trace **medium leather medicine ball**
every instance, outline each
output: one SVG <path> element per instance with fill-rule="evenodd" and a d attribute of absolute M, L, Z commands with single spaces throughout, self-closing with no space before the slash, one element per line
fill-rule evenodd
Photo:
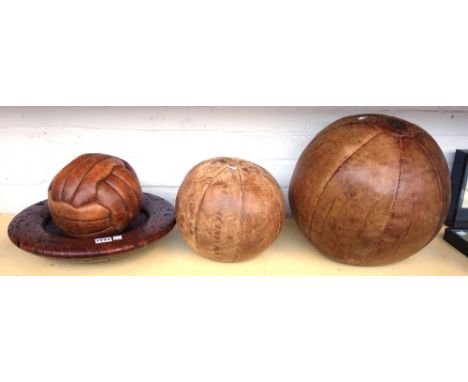
<path fill-rule="evenodd" d="M 55 176 L 50 185 L 48 195 L 48 207 L 53 221 L 65 234 L 75 237 L 94 237 L 113 234 L 123 231 L 140 210 L 143 200 L 142 190 L 138 179 L 132 167 L 122 159 L 104 154 L 85 154 L 76 158 L 65 167 Z"/>
<path fill-rule="evenodd" d="M 333 259 L 345 263 L 363 265 L 377 265 L 395 262 L 414 254 L 430 242 L 439 231 L 447 214 L 450 196 L 450 183 L 448 167 L 442 152 L 431 136 L 423 129 L 402 119 L 384 115 L 357 115 L 339 119 L 320 132 L 304 150 L 297 163 L 290 183 L 289 198 L 293 215 L 305 236 L 322 252 Z"/>
<path fill-rule="evenodd" d="M 272 244 L 278 236 L 284 222 L 285 204 L 281 190 L 273 176 L 260 166 L 244 160 L 232 158 L 214 158 L 200 163 L 190 170 L 183 181 L 176 198 L 176 220 L 183 237 L 194 250 L 203 256 L 217 261 L 230 262 L 240 261 L 258 254 Z"/>

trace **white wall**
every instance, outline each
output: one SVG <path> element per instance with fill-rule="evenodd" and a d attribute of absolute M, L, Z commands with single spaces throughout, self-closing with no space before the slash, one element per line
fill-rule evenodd
<path fill-rule="evenodd" d="M 451 167 L 455 148 L 468 149 L 468 107 L 426 108 L 322 107 L 285 107 L 279 108 L 257 107 L 164 107 L 114 108 L 100 107 L 78 108 L 0 108 L 0 212 L 17 212 L 35 202 L 46 198 L 48 185 L 55 174 L 66 164 L 80 154 L 88 152 L 100 152 L 115 155 L 129 161 L 137 172 L 145 191 L 155 193 L 174 202 L 178 187 L 187 171 L 199 161 L 217 156 L 235 156 L 255 162 L 266 168 L 275 176 L 286 195 L 289 181 L 296 161 L 302 150 L 318 131 L 341 116 L 365 112 L 379 112 L 398 116 L 413 122 L 426 129 L 440 145 Z"/>

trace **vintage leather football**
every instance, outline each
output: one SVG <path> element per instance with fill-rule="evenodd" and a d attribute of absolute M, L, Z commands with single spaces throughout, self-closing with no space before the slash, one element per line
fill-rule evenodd
<path fill-rule="evenodd" d="M 222 262 L 232 262 L 244 260 L 258 254 L 272 244 L 278 236 L 284 222 L 285 204 L 281 190 L 273 176 L 260 166 L 244 160 L 232 158 L 214 158 L 200 163 L 190 170 L 183 181 L 176 198 L 176 220 L 183 237 L 194 250 L 205 257 Z"/>
<path fill-rule="evenodd" d="M 293 215 L 303 233 L 318 249 L 331 258 L 344 263 L 364 265 L 377 265 L 391 263 L 405 258 L 417 252 L 432 240 L 439 231 L 447 213 L 450 196 L 450 183 L 448 167 L 442 152 L 431 136 L 423 129 L 407 121 L 384 115 L 356 115 L 340 119 L 330 125 L 317 135 L 304 150 L 297 163 L 290 183 L 289 198 Z"/>
<path fill-rule="evenodd" d="M 75 237 L 95 237 L 107 235 L 123 231 L 140 210 L 143 199 L 142 191 L 138 178 L 131 166 L 123 160 L 109 155 L 101 154 L 84 154 L 73 160 L 56 175 L 49 186 L 48 199 L 48 205 L 51 216 L 54 222 L 65 234 Z"/>

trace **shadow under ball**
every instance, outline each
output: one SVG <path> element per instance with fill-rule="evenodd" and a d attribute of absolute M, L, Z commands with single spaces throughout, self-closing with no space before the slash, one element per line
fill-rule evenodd
<path fill-rule="evenodd" d="M 293 215 L 305 236 L 322 252 L 333 259 L 344 263 L 362 265 L 378 265 L 392 263 L 410 256 L 426 246 L 440 230 L 447 214 L 450 196 L 450 183 L 448 167 L 442 152 L 431 136 L 423 129 L 407 121 L 384 115 L 357 115 L 339 119 L 320 132 L 303 151 L 296 165 L 290 184 L 289 199 Z"/>
<path fill-rule="evenodd" d="M 95 237 L 109 235 L 123 231 L 134 217 L 136 217 L 142 205 L 143 197 L 139 181 L 132 167 L 122 159 L 104 154 L 84 154 L 73 160 L 56 175 L 49 186 L 48 199 L 48 208 L 54 222 L 66 235 L 74 237 Z"/>
<path fill-rule="evenodd" d="M 194 250 L 203 256 L 220 262 L 235 262 L 249 258 L 261 252 L 273 243 L 278 236 L 283 225 L 285 213 L 285 204 L 281 189 L 272 175 L 260 166 L 244 160 L 232 158 L 214 158 L 200 163 L 190 170 L 183 181 L 176 198 L 176 220 L 183 237 Z"/>

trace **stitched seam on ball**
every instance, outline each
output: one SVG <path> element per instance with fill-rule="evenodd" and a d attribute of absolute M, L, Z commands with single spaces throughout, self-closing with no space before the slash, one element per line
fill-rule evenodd
<path fill-rule="evenodd" d="M 109 221 L 111 222 L 111 226 L 115 228 L 116 228 L 112 223 L 112 211 L 107 207 L 101 204 L 99 204 L 101 207 L 107 210 L 109 215 L 108 216 Z"/>
<path fill-rule="evenodd" d="M 63 189 L 64 191 L 65 184 L 71 171 L 72 171 L 74 167 L 70 167 L 64 176 L 60 186 L 60 190 L 58 194 L 58 200 L 63 201 Z M 82 163 L 83 163 L 83 161 L 93 156 L 93 154 L 86 156 L 86 154 L 84 154 L 82 158 L 79 162 L 75 163 L 75 166 L 77 166 Z"/>
<path fill-rule="evenodd" d="M 125 199 L 121 194 L 119 190 L 114 186 L 106 179 L 103 181 L 110 186 L 108 187 L 111 187 L 119 197 L 122 201 L 126 212 L 127 212 L 127 216 L 129 217 L 131 216 L 130 213 L 129 209 L 127 205 L 127 201 Z"/>
<path fill-rule="evenodd" d="M 70 204 L 73 205 L 73 202 L 76 195 L 82 183 L 85 178 L 96 165 L 101 162 L 110 158 L 112 158 L 108 156 L 106 157 L 101 159 L 94 163 L 92 167 L 90 167 L 82 177 L 79 182 L 73 193 L 72 197 L 70 199 Z"/>
<path fill-rule="evenodd" d="M 366 228 L 366 223 L 368 219 L 368 218 L 373 211 L 375 207 L 379 202 L 381 200 L 377 199 L 370 207 L 363 220 L 364 222 L 362 229 L 360 231 L 358 236 L 357 237 L 357 241 L 359 241 L 364 233 Z"/>
<path fill-rule="evenodd" d="M 203 202 L 206 194 L 208 190 L 212 185 L 220 174 L 230 167 L 227 165 L 213 177 L 211 181 L 205 189 L 200 200 L 200 201 L 199 205 L 197 209 L 195 226 L 194 233 L 194 243 L 197 250 L 198 251 L 199 251 L 198 246 L 198 226 L 200 214 Z"/>
<path fill-rule="evenodd" d="M 104 229 L 98 231 L 92 232 L 78 236 L 81 238 L 92 238 L 102 234 L 109 230 L 109 228 L 113 227 L 115 231 L 115 229 L 116 229 L 114 225 L 110 224 L 109 225 L 109 226 Z M 70 235 L 74 235 L 74 232 L 62 229 L 64 232 Z"/>
<path fill-rule="evenodd" d="M 125 164 L 121 167 L 123 167 L 129 171 L 133 175 L 137 178 L 138 178 L 138 177 L 135 171 L 131 165 L 127 162 L 124 160 L 121 161 Z"/>
<path fill-rule="evenodd" d="M 108 208 L 107 207 L 100 204 L 101 207 L 107 210 L 109 215 L 107 218 L 97 219 L 95 220 L 103 220 L 108 219 L 109 221 L 109 225 L 108 227 L 104 229 L 93 233 L 87 234 L 85 235 L 92 235 L 99 234 L 112 227 L 115 229 L 113 230 L 117 230 L 117 229 L 113 223 L 112 225 L 112 211 Z M 88 221 L 83 221 L 86 222 L 90 222 Z M 66 232 L 65 229 L 64 232 Z M 84 237 L 83 235 L 82 237 Z M 60 215 L 59 216 L 60 218 Z"/>
<path fill-rule="evenodd" d="M 111 209 L 107 207 L 100 203 L 99 204 L 100 206 L 108 211 L 109 215 L 108 217 L 110 222 L 110 226 L 113 227 L 117 232 L 117 228 L 113 223 L 112 225 L 113 219 L 113 214 Z"/>
<path fill-rule="evenodd" d="M 244 213 L 244 200 L 243 179 L 241 174 L 242 170 L 239 166 L 238 176 L 239 174 L 239 184 L 241 192 L 241 209 L 240 214 L 239 229 L 237 245 L 234 261 L 238 260 L 242 239 L 242 234 L 243 230 L 242 229 Z"/>
<path fill-rule="evenodd" d="M 59 215 L 57 215 L 58 218 L 72 222 L 83 223 L 94 223 L 102 221 L 109 220 L 109 217 L 97 219 L 85 220 L 78 219 L 74 219 Z"/>
<path fill-rule="evenodd" d="M 424 153 L 429 160 L 437 176 L 437 182 L 439 194 L 440 210 L 439 214 L 441 214 L 443 209 L 442 188 L 442 186 L 440 182 L 441 179 L 440 174 L 431 157 L 425 148 L 419 141 L 417 137 L 416 136 L 415 140 L 419 147 L 421 147 Z M 441 229 L 437 226 L 435 231 L 431 236 L 429 240 L 425 243 L 423 247 L 429 243 L 436 234 L 439 229 Z"/>
<path fill-rule="evenodd" d="M 300 166 L 298 166 L 301 161 L 308 156 L 310 151 L 319 151 L 326 143 L 327 139 L 326 135 L 330 134 L 333 136 L 334 131 L 338 131 L 344 126 L 343 121 L 350 117 L 344 117 L 339 120 L 334 122 L 318 133 L 315 137 L 307 146 L 304 150 L 299 158 L 296 166 L 294 170 L 294 173 L 291 179 L 295 179 L 296 171 L 298 171 Z M 311 198 L 310 194 L 304 198 L 304 205 L 309 205 L 312 203 L 309 203 Z M 374 124 L 371 127 L 378 131 L 374 134 L 377 135 L 383 131 L 382 129 Z M 304 228 L 300 227 L 301 230 L 305 233 L 311 231 L 310 224 Z M 363 125 L 362 121 L 354 122 L 350 120 L 349 125 Z M 293 203 L 291 203 L 291 211 L 293 212 L 296 208 L 294 207 L 295 203 L 293 197 Z M 304 188 L 309 188 L 308 182 L 306 179 L 305 183 Z M 309 223 L 311 222 L 313 215 L 311 215 L 309 219 Z M 344 124 L 348 126 L 348 123 Z M 289 195 L 291 192 L 290 188 Z M 340 124 L 338 122 L 341 120 Z M 317 198 L 320 196 L 319 194 Z"/>
<path fill-rule="evenodd" d="M 85 158 L 79 162 L 75 163 L 74 167 L 70 168 L 68 172 L 66 174 L 62 183 L 60 192 L 59 196 L 59 200 L 61 201 L 65 201 L 63 199 L 63 194 L 65 187 L 65 185 L 71 172 L 75 171 L 76 168 L 80 166 L 88 159 L 93 158 L 102 154 L 91 154 L 91 155 Z"/>
<path fill-rule="evenodd" d="M 140 201 L 140 197 L 136 190 L 133 187 L 126 179 L 113 172 L 112 171 L 112 175 L 115 176 L 120 179 L 127 184 L 132 191 L 133 191 L 136 196 L 138 201 Z M 123 167 L 121 166 L 115 166 L 118 167 Z M 114 168 L 115 170 L 115 167 Z"/>
<path fill-rule="evenodd" d="M 278 216 L 278 226 L 276 232 L 276 234 L 273 240 L 270 244 L 271 245 L 278 237 L 281 230 L 282 226 L 281 202 L 276 195 L 275 190 L 272 184 L 269 180 L 269 176 L 265 176 L 266 183 L 267 183 L 273 197 L 275 199 L 277 212 Z M 273 177 L 273 182 L 277 183 L 275 179 Z M 278 184 L 279 189 L 280 188 L 281 191 L 281 189 Z"/>
<path fill-rule="evenodd" d="M 336 201 L 337 199 L 338 198 L 334 198 L 332 202 L 329 205 L 329 207 L 326 214 L 320 229 L 318 233 L 319 237 L 321 235 L 326 224 L 326 222 Z"/>
<path fill-rule="evenodd" d="M 410 223 L 405 233 L 398 243 L 397 244 L 397 245 L 393 251 L 395 254 L 397 251 L 408 235 L 412 227 L 414 222 L 413 217 L 412 217 L 410 221 Z"/>
<path fill-rule="evenodd" d="M 402 146 L 402 137 L 398 137 L 399 147 L 399 172 L 397 185 L 395 194 L 389 211 L 389 215 L 383 229 L 381 234 L 374 248 L 361 260 L 360 264 L 365 264 L 371 256 L 375 254 L 375 252 L 379 247 L 388 228 L 391 219 L 394 212 L 394 209 L 399 192 L 401 179 L 402 161 L 401 162 L 403 149 Z"/>
<path fill-rule="evenodd" d="M 333 172 L 328 179 L 317 197 L 317 200 L 312 210 L 310 219 L 309 220 L 309 226 L 308 230 L 310 238 L 312 231 L 312 226 L 313 218 L 316 212 L 316 209 L 327 187 L 331 181 L 338 172 L 353 155 L 360 150 L 376 137 L 383 133 L 383 129 L 378 132 L 362 144 L 345 158 L 342 161 Z"/>

